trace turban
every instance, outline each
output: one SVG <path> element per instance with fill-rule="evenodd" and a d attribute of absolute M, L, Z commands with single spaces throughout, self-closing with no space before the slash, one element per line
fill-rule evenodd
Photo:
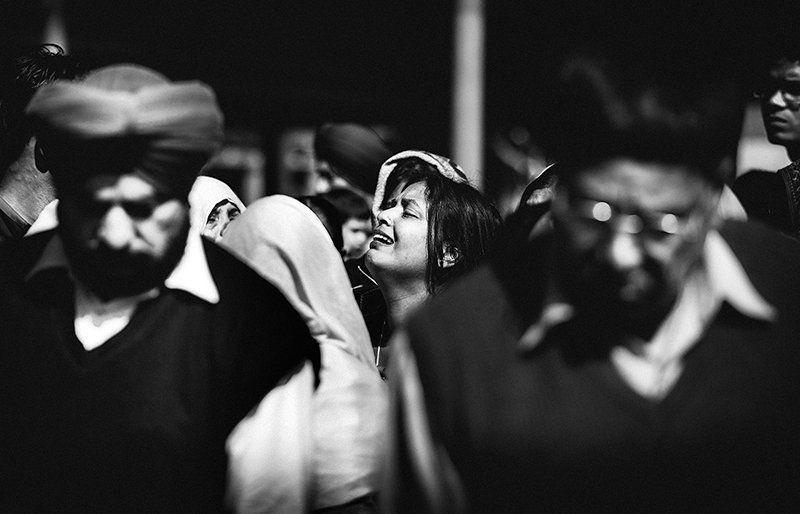
<path fill-rule="evenodd" d="M 217 149 L 223 134 L 223 118 L 214 93 L 207 85 L 199 82 L 171 82 L 152 70 L 137 65 L 121 64 L 102 68 L 91 73 L 81 82 L 56 81 L 38 90 L 27 107 L 27 112 L 49 168 L 59 189 L 77 186 L 92 175 L 110 173 L 137 173 L 165 193 L 185 197 L 202 167 Z"/>
<path fill-rule="evenodd" d="M 407 150 L 394 155 L 384 162 L 380 169 L 372 207 L 373 215 L 377 217 L 384 198 L 387 180 L 399 162 L 409 158 L 417 158 L 433 166 L 444 177 L 454 182 L 461 183 L 469 183 L 464 171 L 455 163 L 448 158 L 425 151 L 417 150 Z"/>
<path fill-rule="evenodd" d="M 326 123 L 317 130 L 315 140 L 315 151 L 318 157 L 326 161 L 336 175 L 342 177 L 350 184 L 365 194 L 372 195 L 376 189 L 378 171 L 382 163 L 393 154 L 386 144 L 376 132 L 370 128 L 353 123 L 344 123 L 340 124 Z"/>

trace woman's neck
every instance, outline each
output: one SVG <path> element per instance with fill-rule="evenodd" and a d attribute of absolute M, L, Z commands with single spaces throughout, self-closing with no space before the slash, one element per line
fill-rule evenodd
<path fill-rule="evenodd" d="M 386 303 L 390 326 L 394 328 L 402 324 L 413 310 L 427 299 L 429 295 L 424 282 L 416 282 L 404 284 L 400 283 L 386 284 L 379 283 L 382 292 Z"/>

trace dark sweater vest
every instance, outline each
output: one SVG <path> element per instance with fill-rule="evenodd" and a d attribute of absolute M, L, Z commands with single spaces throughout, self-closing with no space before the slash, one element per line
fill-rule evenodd
<path fill-rule="evenodd" d="M 536 350 L 522 354 L 516 345 L 519 337 L 535 315 L 536 291 L 541 291 L 547 245 L 509 252 L 450 288 L 412 319 L 408 329 L 426 397 L 426 409 L 434 436 L 448 452 L 462 480 L 473 512 L 497 512 L 545 510 L 635 510 L 788 509 L 800 500 L 800 358 L 797 345 L 800 296 L 800 244 L 756 226 L 737 224 L 726 227 L 723 233 L 760 293 L 781 311 L 777 324 L 749 320 L 725 304 L 700 342 L 687 355 L 681 377 L 665 399 L 656 402 L 640 396 L 628 387 L 610 364 L 606 350 L 614 341 L 604 340 L 597 326 L 576 321 L 553 330 Z M 400 498 L 401 508 L 413 503 L 413 494 Z M 402 481 L 410 476 L 401 470 Z"/>
<path fill-rule="evenodd" d="M 318 348 L 300 317 L 277 290 L 219 247 L 206 243 L 205 249 L 212 275 L 220 293 L 220 302 L 214 306 L 185 292 L 163 289 L 158 297 L 140 304 L 127 327 L 101 346 L 87 352 L 74 335 L 73 285 L 63 271 L 45 271 L 26 283 L 23 279 L 51 235 L 47 233 L 0 248 L 0 269 L 4 270 L 0 303 L 0 445 L 0 509 L 4 511 L 144 511 L 222 511 L 226 466 L 224 442 L 231 429 L 282 377 L 308 359 L 319 362 Z"/>

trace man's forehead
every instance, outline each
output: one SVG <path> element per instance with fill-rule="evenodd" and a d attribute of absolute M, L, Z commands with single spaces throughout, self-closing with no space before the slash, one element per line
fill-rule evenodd
<path fill-rule="evenodd" d="M 771 71 L 771 75 L 776 78 L 783 78 L 796 80 L 800 80 L 800 60 L 782 60 L 773 67 Z"/>
<path fill-rule="evenodd" d="M 106 174 L 94 176 L 87 181 L 83 189 L 97 200 L 125 200 L 130 201 L 155 199 L 158 195 L 156 189 L 153 185 L 137 175 L 127 174 L 119 175 Z"/>
<path fill-rule="evenodd" d="M 570 194 L 647 209 L 670 211 L 691 208 L 701 201 L 713 189 L 706 179 L 690 169 L 679 165 L 636 161 L 631 159 L 615 159 L 578 172 L 568 187 Z"/>

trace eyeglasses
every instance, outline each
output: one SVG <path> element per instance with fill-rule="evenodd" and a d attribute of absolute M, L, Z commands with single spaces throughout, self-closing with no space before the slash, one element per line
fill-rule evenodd
<path fill-rule="evenodd" d="M 779 90 L 786 105 L 794 109 L 800 107 L 800 81 L 794 80 L 774 80 L 760 85 L 754 90 L 753 95 L 755 99 L 765 100 L 770 99 Z"/>
<path fill-rule="evenodd" d="M 556 203 L 553 207 L 570 217 L 593 225 L 608 232 L 614 231 L 639 236 L 651 241 L 660 242 L 675 238 L 690 239 L 696 235 L 697 222 L 698 216 L 676 214 L 667 212 L 651 211 L 624 212 L 617 207 L 604 201 L 598 201 L 589 199 L 572 197 L 567 200 L 567 204 Z"/>

